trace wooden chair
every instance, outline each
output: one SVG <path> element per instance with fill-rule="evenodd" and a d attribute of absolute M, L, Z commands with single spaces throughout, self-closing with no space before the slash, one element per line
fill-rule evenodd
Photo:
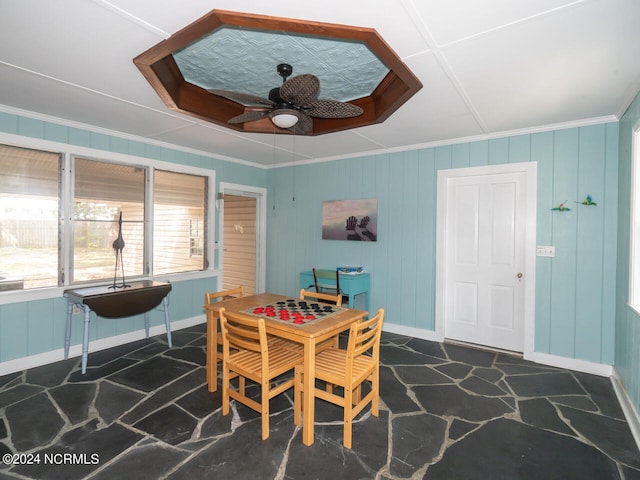
<path fill-rule="evenodd" d="M 384 313 L 384 309 L 379 309 L 376 315 L 369 319 L 353 323 L 350 328 L 347 349 L 345 350 L 334 347 L 327 348 L 315 356 L 315 379 L 326 382 L 327 387 L 326 391 L 315 386 L 315 396 L 326 401 L 336 404 L 344 409 L 344 426 L 343 443 L 346 448 L 351 448 L 352 440 L 352 420 L 371 402 L 371 414 L 378 417 L 379 411 L 379 354 L 380 342 Z M 301 417 L 302 401 L 303 370 L 302 365 L 297 365 L 295 369 L 294 400 L 294 423 L 299 426 Z M 365 396 L 361 398 L 361 387 L 366 380 L 372 384 L 370 390 Z M 333 386 L 343 387 L 343 396 L 333 392 Z"/>
<path fill-rule="evenodd" d="M 219 311 L 223 340 L 222 395 L 222 415 L 228 415 L 231 398 L 260 413 L 262 418 L 262 440 L 269 437 L 269 400 L 294 386 L 293 376 L 276 384 L 272 383 L 274 379 L 288 372 L 293 371 L 295 366 L 303 361 L 302 353 L 297 354 L 288 349 L 269 348 L 264 319 L 227 311 L 223 307 Z M 260 402 L 247 396 L 245 390 L 247 378 L 262 386 Z M 236 390 L 231 384 L 231 377 L 238 375 L 238 387 Z"/>
<path fill-rule="evenodd" d="M 217 318 L 212 322 L 208 322 L 207 327 L 207 344 L 206 355 L 207 377 L 208 391 L 215 392 L 217 388 L 217 361 L 222 358 L 222 352 L 218 350 L 218 345 L 222 346 L 222 336 L 219 330 Z M 235 288 L 225 290 L 218 292 L 205 293 L 205 303 L 206 305 L 219 301 L 235 298 L 244 297 L 244 286 L 241 285 Z"/>

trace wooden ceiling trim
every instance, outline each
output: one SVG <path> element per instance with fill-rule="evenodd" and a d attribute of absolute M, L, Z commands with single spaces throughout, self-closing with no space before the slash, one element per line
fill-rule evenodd
<path fill-rule="evenodd" d="M 171 36 L 134 58 L 134 63 L 167 106 L 173 110 L 241 132 L 292 134 L 290 130 L 278 128 L 267 118 L 242 124 L 229 124 L 227 120 L 252 108 L 212 94 L 200 87 L 185 81 L 172 55 L 195 41 L 224 26 L 325 37 L 333 40 L 358 41 L 363 43 L 391 70 L 370 96 L 349 102 L 362 107 L 365 113 L 357 117 L 341 119 L 313 119 L 313 130 L 307 135 L 317 135 L 345 130 L 383 122 L 422 87 L 421 82 L 408 68 L 380 35 L 373 29 L 369 28 L 250 14 L 220 10 L 213 10 Z"/>

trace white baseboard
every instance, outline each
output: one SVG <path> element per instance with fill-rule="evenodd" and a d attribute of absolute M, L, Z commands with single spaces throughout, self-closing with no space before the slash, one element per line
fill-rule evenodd
<path fill-rule="evenodd" d="M 543 353 L 535 352 L 530 357 L 524 359 L 545 365 L 608 377 L 611 377 L 613 373 L 613 367 L 609 365 L 547 354 Z M 431 341 L 442 342 L 442 340 L 435 331 L 415 328 L 389 323 L 383 324 L 383 331 Z"/>
<path fill-rule="evenodd" d="M 628 395 L 628 393 L 615 369 L 611 378 L 613 387 L 633 436 L 640 451 L 640 415 L 635 408 L 633 403 Z"/>
<path fill-rule="evenodd" d="M 528 360 L 545 365 L 561 368 L 607 377 L 611 377 L 613 374 L 613 366 L 599 363 L 547 354 L 538 352 L 534 352 Z"/>
<path fill-rule="evenodd" d="M 615 392 L 633 436 L 638 447 L 640 450 L 640 414 L 638 413 L 614 367 L 610 365 L 596 363 L 582 360 L 574 359 L 536 352 L 534 352 L 531 357 L 526 359 L 535 363 L 587 373 L 610 378 Z M 388 323 L 383 326 L 384 331 L 432 341 L 441 341 L 434 331 L 413 328 Z"/>
<path fill-rule="evenodd" d="M 0 363 L 0 376 L 56 362 L 64 359 L 64 348 Z M 98 351 L 117 346 L 140 340 L 145 338 L 145 330 L 143 329 L 101 339 L 94 340 L 89 342 L 89 353 Z M 173 332 L 196 325 L 204 323 L 206 319 L 205 315 L 198 316 L 181 320 L 175 322 L 171 322 L 171 331 Z M 166 332 L 164 324 L 154 326 L 150 327 L 149 335 L 152 336 L 165 334 Z M 79 344 L 70 346 L 69 353 L 69 358 L 81 356 L 82 352 L 82 345 Z"/>
<path fill-rule="evenodd" d="M 383 331 L 391 333 L 399 334 L 431 341 L 441 341 L 437 336 L 435 331 L 428 330 L 411 327 L 403 326 L 395 324 L 389 323 L 383 323 Z"/>

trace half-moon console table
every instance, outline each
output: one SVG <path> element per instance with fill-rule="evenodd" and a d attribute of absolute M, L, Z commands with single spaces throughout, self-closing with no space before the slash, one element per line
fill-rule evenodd
<path fill-rule="evenodd" d="M 167 340 L 169 347 L 172 346 L 167 297 L 172 288 L 170 283 L 147 280 L 129 282 L 128 286 L 115 288 L 111 285 L 98 286 L 65 290 L 64 294 L 68 302 L 68 311 L 65 334 L 65 359 L 68 359 L 71 333 L 71 324 L 74 306 L 82 307 L 84 314 L 84 325 L 82 351 L 82 374 L 86 373 L 88 354 L 90 311 L 94 311 L 96 315 L 107 318 L 118 318 L 136 315 L 144 314 L 146 338 L 149 338 L 149 311 L 163 303 Z"/>

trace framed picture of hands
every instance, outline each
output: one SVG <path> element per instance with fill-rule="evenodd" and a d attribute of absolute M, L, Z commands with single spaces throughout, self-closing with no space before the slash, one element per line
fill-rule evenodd
<path fill-rule="evenodd" d="M 378 203 L 377 199 L 356 199 L 354 200 L 339 200 L 323 201 L 322 206 L 322 239 L 331 240 L 366 241 L 377 241 L 377 209 Z"/>

